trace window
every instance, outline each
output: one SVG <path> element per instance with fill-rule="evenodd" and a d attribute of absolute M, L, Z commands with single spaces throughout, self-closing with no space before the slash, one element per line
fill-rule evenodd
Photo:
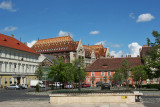
<path fill-rule="evenodd" d="M 0 63 L 0 72 L 2 72 L 2 63 Z"/>
<path fill-rule="evenodd" d="M 9 82 L 9 84 L 12 84 L 12 81 L 10 77 Z"/>
<path fill-rule="evenodd" d="M 104 71 L 102 71 L 101 74 L 101 76 L 104 76 Z"/>
<path fill-rule="evenodd" d="M 0 86 L 1 84 L 1 77 L 0 79 Z"/>
<path fill-rule="evenodd" d="M 7 63 L 5 63 L 5 72 L 7 72 Z"/>
<path fill-rule="evenodd" d="M 91 72 L 91 76 L 93 77 L 94 76 L 94 72 Z"/>
<path fill-rule="evenodd" d="M 29 84 L 31 80 L 31 79 L 30 77 L 29 80 Z"/>
<path fill-rule="evenodd" d="M 94 81 L 92 81 L 92 84 L 94 84 Z"/>
<path fill-rule="evenodd" d="M 28 83 L 28 79 L 26 77 L 26 85 Z"/>
<path fill-rule="evenodd" d="M 7 79 L 6 78 L 4 80 L 6 86 L 7 82 Z"/>
<path fill-rule="evenodd" d="M 9 64 L 9 72 L 11 72 L 11 64 Z"/>
<path fill-rule="evenodd" d="M 108 76 L 111 76 L 110 71 L 108 71 Z"/>
<path fill-rule="evenodd" d="M 0 58 L 2 55 L 2 51 L 0 49 Z"/>

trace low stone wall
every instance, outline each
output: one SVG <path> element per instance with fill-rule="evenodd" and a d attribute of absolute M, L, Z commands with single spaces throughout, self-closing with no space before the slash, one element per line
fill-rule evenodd
<path fill-rule="evenodd" d="M 136 95 L 133 93 L 97 93 L 79 94 L 75 93 L 77 94 L 71 93 L 73 94 L 50 94 L 50 103 L 53 104 L 66 104 L 81 103 L 134 103 L 137 95 L 141 96 L 143 94 L 139 93 L 141 94 L 136 93 Z"/>

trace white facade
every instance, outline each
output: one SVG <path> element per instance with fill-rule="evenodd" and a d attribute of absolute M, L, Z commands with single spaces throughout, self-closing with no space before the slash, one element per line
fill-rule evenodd
<path fill-rule="evenodd" d="M 0 85 L 6 85 L 3 83 L 7 81 L 11 81 L 12 84 L 16 82 L 16 83 L 20 84 L 24 83 L 29 85 L 29 83 L 28 81 L 32 79 L 30 78 L 29 77 L 30 76 L 35 76 L 35 71 L 38 65 L 38 60 L 39 54 L 36 54 L 24 51 L 18 50 L 11 48 L 0 46 L 0 83 L 1 83 Z M 10 77 L 6 78 L 8 77 L 6 76 L 12 76 Z M 28 78 L 26 78 L 27 76 L 28 76 Z"/>

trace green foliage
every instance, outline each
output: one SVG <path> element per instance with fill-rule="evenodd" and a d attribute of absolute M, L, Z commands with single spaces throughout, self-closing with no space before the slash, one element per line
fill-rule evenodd
<path fill-rule="evenodd" d="M 36 92 L 39 92 L 40 90 L 40 88 L 38 84 L 36 86 Z"/>
<path fill-rule="evenodd" d="M 93 76 L 92 78 L 91 76 L 91 81 L 95 81 L 96 78 Z"/>
<path fill-rule="evenodd" d="M 122 72 L 121 74 L 120 69 L 117 69 L 113 75 L 112 80 L 113 78 L 114 82 L 118 82 L 118 80 L 121 84 L 122 80 Z"/>
<path fill-rule="evenodd" d="M 136 81 L 140 82 L 147 79 L 148 77 L 147 73 L 144 66 L 142 65 L 138 65 L 140 66 L 136 66 L 131 69 L 133 75 L 132 76 L 133 80 Z"/>
<path fill-rule="evenodd" d="M 157 31 L 153 31 L 152 34 L 155 39 L 154 42 L 151 42 L 149 38 L 147 38 L 147 44 L 152 47 L 153 47 L 153 50 L 148 52 L 146 58 L 145 56 L 144 60 L 146 64 L 145 69 L 147 70 L 147 74 L 148 74 L 150 79 L 160 77 L 160 35 Z"/>
<path fill-rule="evenodd" d="M 159 84 L 148 84 L 147 83 L 146 88 L 153 88 L 158 89 L 159 88 Z"/>
<path fill-rule="evenodd" d="M 70 83 L 74 83 L 72 82 L 78 83 L 79 79 L 79 71 L 80 69 L 80 79 L 82 83 L 85 79 L 87 74 L 86 73 L 83 67 L 84 64 L 82 64 L 84 62 L 80 59 L 75 59 L 77 60 L 73 61 L 72 65 L 71 63 L 67 64 L 64 62 L 62 58 L 58 58 L 58 61 L 54 61 L 55 63 L 51 68 L 51 70 L 48 75 L 50 79 L 51 78 L 55 80 L 53 81 L 58 81 L 64 83 L 68 82 Z M 81 65 L 81 67 L 79 68 L 77 66 L 80 61 Z"/>
<path fill-rule="evenodd" d="M 105 84 L 107 81 L 107 77 L 105 75 L 104 78 L 103 77 Z"/>
<path fill-rule="evenodd" d="M 54 90 L 54 85 L 51 85 L 51 90 Z"/>
<path fill-rule="evenodd" d="M 44 74 L 42 68 L 43 67 L 39 65 L 37 70 L 35 71 L 36 77 L 37 75 L 38 80 L 42 80 Z"/>

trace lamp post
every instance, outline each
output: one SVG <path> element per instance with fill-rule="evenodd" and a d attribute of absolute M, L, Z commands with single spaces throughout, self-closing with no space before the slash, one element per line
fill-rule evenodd
<path fill-rule="evenodd" d="M 80 61 L 78 64 L 79 76 L 79 82 L 78 91 L 82 90 L 80 88 Z"/>

